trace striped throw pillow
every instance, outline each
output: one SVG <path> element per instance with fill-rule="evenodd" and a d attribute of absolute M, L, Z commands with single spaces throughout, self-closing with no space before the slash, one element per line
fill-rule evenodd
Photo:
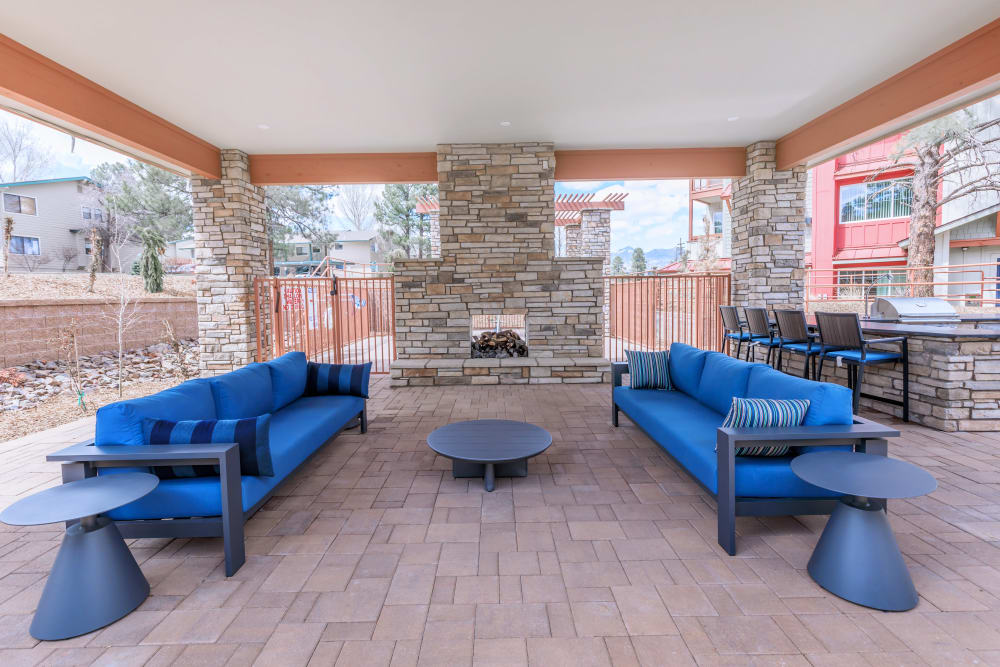
<path fill-rule="evenodd" d="M 626 354 L 630 379 L 630 387 L 634 389 L 670 389 L 670 383 L 668 367 L 669 351 L 663 351 L 651 352 L 626 350 Z"/>
<path fill-rule="evenodd" d="M 257 417 L 234 420 L 173 421 L 152 419 L 143 419 L 145 442 L 150 445 L 187 444 L 212 444 L 235 443 L 239 445 L 241 474 L 251 476 L 275 476 L 269 445 L 269 426 L 271 415 L 266 414 Z M 220 474 L 218 465 L 174 465 L 174 466 L 153 466 L 151 472 L 164 479 L 216 476 Z"/>
<path fill-rule="evenodd" d="M 309 396 L 324 395 L 350 395 L 369 398 L 369 382 L 372 363 L 368 362 L 363 364 L 326 364 L 309 362 L 307 368 L 307 377 L 305 394 Z"/>
<path fill-rule="evenodd" d="M 724 427 L 743 428 L 766 427 L 792 427 L 801 425 L 810 405 L 810 400 L 749 399 L 733 397 L 731 408 L 722 425 Z M 789 446 L 761 446 L 736 447 L 736 456 L 782 456 L 788 453 Z"/>

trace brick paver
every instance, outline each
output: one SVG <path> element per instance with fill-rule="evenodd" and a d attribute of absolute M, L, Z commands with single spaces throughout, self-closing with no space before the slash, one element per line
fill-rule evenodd
<path fill-rule="evenodd" d="M 839 600 L 814 584 L 803 568 L 826 519 L 819 517 L 740 518 L 737 557 L 728 557 L 715 543 L 714 503 L 626 418 L 618 430 L 610 427 L 607 385 L 388 388 L 381 378 L 375 382 L 368 435 L 349 432 L 323 448 L 247 525 L 248 563 L 231 579 L 224 578 L 220 540 L 137 540 L 130 543 L 152 587 L 152 595 L 134 614 L 90 635 L 58 643 L 36 642 L 26 632 L 61 535 L 61 526 L 0 527 L 0 665 L 16 664 L 443 665 L 482 664 L 582 665 L 733 664 L 998 664 L 1000 658 L 1000 435 L 946 434 L 908 425 L 889 451 L 931 470 L 941 487 L 928 497 L 891 503 L 891 519 L 921 595 L 919 607 L 902 615 L 876 612 Z M 528 478 L 499 479 L 495 493 L 485 495 L 480 479 L 452 479 L 449 462 L 432 454 L 424 442 L 430 430 L 452 421 L 488 417 L 527 420 L 551 430 L 554 446 L 531 462 Z M 44 454 L 92 433 L 92 418 L 0 445 L 0 506 L 58 481 L 58 469 L 43 461 Z"/>

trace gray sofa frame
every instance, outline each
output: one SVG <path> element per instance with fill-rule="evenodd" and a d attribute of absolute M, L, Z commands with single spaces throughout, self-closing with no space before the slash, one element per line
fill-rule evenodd
<path fill-rule="evenodd" d="M 117 445 L 95 446 L 91 440 L 79 443 L 47 456 L 46 461 L 62 462 L 62 479 L 64 483 L 95 476 L 100 468 L 170 465 L 218 465 L 220 469 L 222 516 L 120 521 L 115 522 L 123 537 L 130 538 L 168 537 L 172 538 L 223 537 L 226 577 L 233 576 L 245 562 L 244 523 L 281 487 L 280 483 L 247 511 L 243 513 L 239 452 L 237 443 L 185 445 Z M 321 449 L 346 429 L 360 426 L 360 433 L 367 433 L 367 404 L 364 408 L 291 472 L 289 477 L 301 468 Z"/>
<path fill-rule="evenodd" d="M 737 447 L 761 443 L 799 447 L 830 445 L 852 445 L 855 451 L 887 456 L 888 438 L 900 436 L 900 431 L 854 415 L 851 425 L 805 426 L 790 428 L 717 428 L 718 494 L 714 494 L 698 480 L 692 477 L 699 486 L 717 500 L 718 544 L 731 556 L 736 555 L 736 516 L 777 516 L 830 514 L 840 500 L 833 498 L 773 498 L 739 497 L 735 496 L 735 451 Z M 612 388 L 622 386 L 622 378 L 627 372 L 627 363 L 612 363 Z M 646 435 L 653 439 L 627 412 L 616 404 L 612 392 L 612 426 L 619 426 L 619 412 L 625 413 Z M 888 505 L 884 499 L 873 499 L 885 509 Z M 665 448 L 664 453 L 684 468 Z"/>

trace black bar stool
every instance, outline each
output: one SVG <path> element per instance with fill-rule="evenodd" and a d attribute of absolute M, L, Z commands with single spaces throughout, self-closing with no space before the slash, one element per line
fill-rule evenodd
<path fill-rule="evenodd" d="M 879 338 L 867 340 L 863 336 L 859 316 L 855 313 L 829 313 L 817 312 L 816 317 L 820 340 L 819 360 L 816 379 L 821 381 L 824 359 L 828 357 L 838 359 L 848 365 L 848 386 L 853 390 L 853 409 L 857 413 L 860 396 L 878 401 L 901 406 L 903 410 L 903 421 L 909 421 L 909 391 L 908 341 L 906 336 Z M 861 387 L 865 366 L 877 364 L 902 362 L 903 380 L 903 397 L 902 401 L 861 393 Z M 893 352 L 871 347 L 871 345 L 881 343 L 900 343 L 900 352 Z"/>
<path fill-rule="evenodd" d="M 819 345 L 814 343 L 815 334 L 809 333 L 804 310 L 780 309 L 774 309 L 774 313 L 778 331 L 779 343 L 777 363 L 777 369 L 780 370 L 785 349 L 792 353 L 804 354 L 804 365 L 803 378 L 810 378 L 810 365 L 812 365 L 812 373 L 815 378 L 815 361 L 820 351 Z"/>
<path fill-rule="evenodd" d="M 751 335 L 748 348 L 746 361 L 751 361 L 753 356 L 753 349 L 757 346 L 763 346 L 767 348 L 766 363 L 770 365 L 773 351 L 780 346 L 780 341 L 775 338 L 773 329 L 771 327 L 766 307 L 745 307 L 744 311 L 746 315 L 748 327 Z"/>
<path fill-rule="evenodd" d="M 743 342 L 750 340 L 750 333 L 745 330 L 746 328 L 739 318 L 738 309 L 734 306 L 720 305 L 719 308 L 723 326 L 724 334 L 724 347 L 727 342 L 729 346 L 729 354 L 732 355 L 732 344 L 734 340 L 737 346 L 736 351 L 736 358 L 740 357 L 741 350 Z"/>

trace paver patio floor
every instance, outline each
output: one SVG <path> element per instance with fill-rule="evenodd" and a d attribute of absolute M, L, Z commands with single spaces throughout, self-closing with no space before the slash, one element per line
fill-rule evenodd
<path fill-rule="evenodd" d="M 803 570 L 826 517 L 739 519 L 738 557 L 729 557 L 716 545 L 714 503 L 625 417 L 619 430 L 609 424 L 610 391 L 606 385 L 428 388 L 390 390 L 384 378 L 375 382 L 368 435 L 349 432 L 326 446 L 247 524 L 248 561 L 233 579 L 224 578 L 220 540 L 136 540 L 131 545 L 153 589 L 140 609 L 105 629 L 61 643 L 37 642 L 26 631 L 62 534 L 62 527 L 0 528 L 0 665 L 67 664 L 465 665 L 470 664 L 594 665 L 769 664 L 797 665 L 1000 664 L 1000 435 L 946 434 L 908 425 L 889 453 L 926 467 L 939 479 L 939 490 L 927 497 L 890 503 L 891 520 L 922 597 L 916 610 L 892 614 L 872 611 L 840 600 L 815 585 Z M 495 493 L 485 494 L 480 480 L 454 480 L 447 460 L 433 456 L 424 442 L 429 431 L 450 421 L 491 417 L 527 420 L 551 430 L 553 447 L 532 462 L 528 478 L 499 479 Z M 0 506 L 57 481 L 58 467 L 44 462 L 43 454 L 92 434 L 92 419 L 0 445 Z"/>

